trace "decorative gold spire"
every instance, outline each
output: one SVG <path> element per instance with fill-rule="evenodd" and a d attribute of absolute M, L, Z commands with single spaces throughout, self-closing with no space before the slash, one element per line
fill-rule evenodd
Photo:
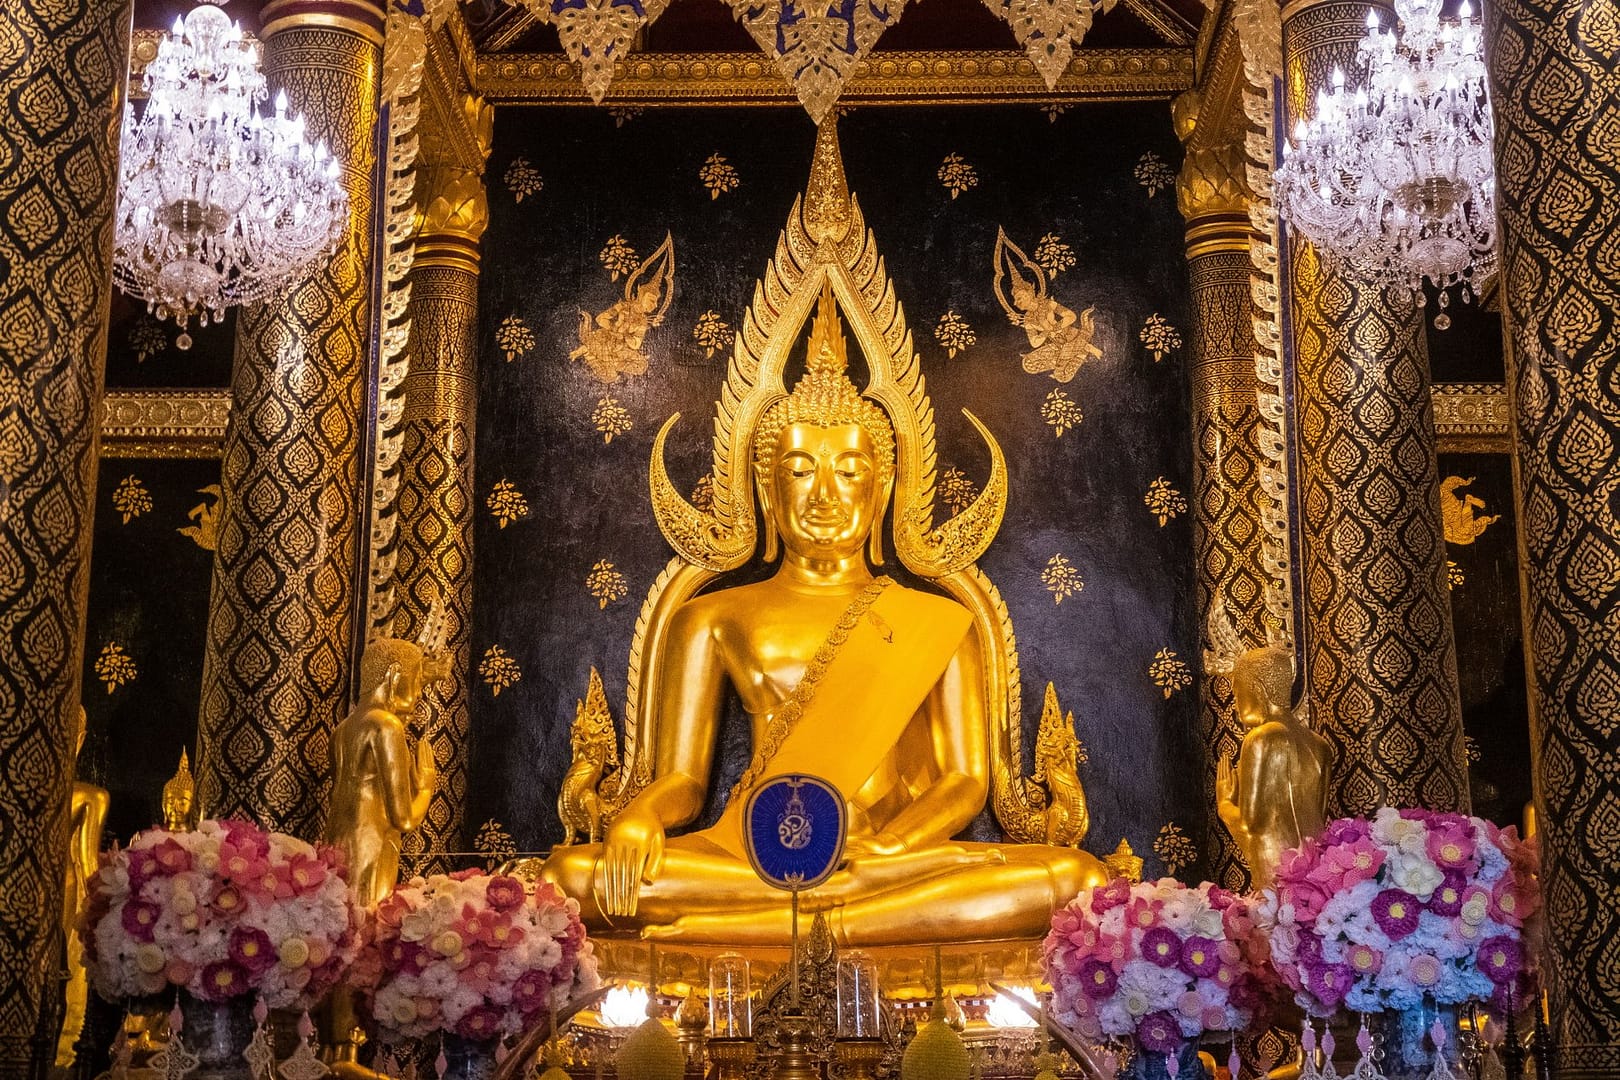
<path fill-rule="evenodd" d="M 836 128 L 836 114 L 832 114 L 819 125 L 809 180 L 806 191 L 803 216 L 810 238 L 818 247 L 840 244 L 849 232 L 852 219 L 850 194 L 842 163 Z"/>

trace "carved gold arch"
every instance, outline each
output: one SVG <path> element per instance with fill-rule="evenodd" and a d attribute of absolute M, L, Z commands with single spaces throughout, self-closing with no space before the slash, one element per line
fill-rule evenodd
<path fill-rule="evenodd" d="M 741 324 L 713 421 L 713 509 L 700 511 L 678 492 L 664 468 L 664 447 L 681 414 L 672 415 L 655 438 L 650 469 L 651 502 L 662 533 L 677 553 L 650 589 L 636 625 L 629 664 L 623 769 L 605 784 L 605 814 L 610 817 L 651 780 L 656 689 L 661 682 L 666 631 L 674 612 L 716 576 L 744 565 L 756 551 L 755 493 L 751 459 L 753 433 L 766 408 L 787 394 L 784 377 L 793 347 L 827 285 L 869 365 L 865 394 L 882 405 L 895 427 L 897 458 L 894 531 L 895 552 L 907 569 L 942 588 L 971 611 L 985 660 L 992 757 L 992 804 L 1003 829 L 1016 842 L 1046 842 L 1047 789 L 1023 775 L 1021 756 L 1021 691 L 1016 644 L 1009 612 L 992 582 L 975 565 L 1000 528 L 1009 488 L 1003 451 L 987 428 L 966 409 L 962 412 L 985 440 L 991 455 L 991 471 L 977 500 L 960 513 L 936 524 L 934 413 L 904 313 L 843 171 L 833 118 L 820 125 L 808 186 L 795 204 Z M 1079 834 L 1055 842 L 1079 843 Z"/>

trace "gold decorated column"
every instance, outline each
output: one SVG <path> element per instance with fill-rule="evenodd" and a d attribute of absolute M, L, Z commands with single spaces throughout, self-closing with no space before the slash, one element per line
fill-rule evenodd
<path fill-rule="evenodd" d="M 1262 558 L 1264 539 L 1260 478 L 1263 463 L 1258 438 L 1259 424 L 1251 283 L 1250 229 L 1241 142 L 1206 145 L 1191 113 L 1197 98 L 1178 100 L 1178 118 L 1188 143 L 1178 187 L 1178 204 L 1185 219 L 1192 308 L 1190 367 L 1194 464 L 1193 526 L 1198 562 L 1198 611 L 1208 614 L 1218 601 L 1248 647 L 1260 647 L 1268 642 L 1264 622 L 1267 580 Z M 1201 734 L 1210 750 L 1204 784 L 1208 803 L 1213 806 L 1216 762 L 1235 759 L 1242 738 L 1228 678 L 1206 671 L 1200 681 Z M 1220 847 L 1214 854 L 1215 877 L 1224 886 L 1240 890 L 1248 884 L 1248 871 L 1230 833 L 1216 825 Z"/>
<path fill-rule="evenodd" d="M 425 736 L 430 739 L 439 770 L 439 783 L 417 837 L 428 852 L 461 850 L 462 810 L 466 794 L 466 751 L 473 581 L 474 453 L 479 240 L 488 222 L 488 207 L 480 170 L 433 166 L 418 172 L 419 229 L 411 278 L 411 332 L 398 497 L 399 537 L 395 582 L 402 617 L 395 632 L 413 640 L 435 600 L 443 600 L 450 672 L 429 694 L 432 706 Z M 447 860 L 433 856 L 414 865 L 418 872 L 450 870 Z"/>
<path fill-rule="evenodd" d="M 383 12 L 367 0 L 272 0 L 261 11 L 265 71 L 273 89 L 285 88 L 293 110 L 306 117 L 310 141 L 323 140 L 344 167 L 350 205 L 349 230 L 338 251 L 270 300 L 243 310 L 238 319 L 231 418 L 221 462 L 224 494 L 213 576 L 202 690 L 198 771 L 201 805 L 210 816 L 239 816 L 307 837 L 317 836 L 324 818 L 329 732 L 347 711 L 357 602 L 364 385 L 368 366 L 366 332 L 371 286 L 374 148 Z"/>
<path fill-rule="evenodd" d="M 1289 248 L 1298 494 L 1306 623 L 1303 656 L 1313 720 L 1335 748 L 1330 814 L 1367 814 L 1384 804 L 1456 811 L 1469 805 L 1441 520 L 1428 362 L 1420 310 L 1322 262 L 1314 248 L 1296 238 Z M 1351 0 L 1302 0 L 1282 9 L 1287 130 L 1304 115 L 1337 66 L 1354 80 L 1356 46 L 1365 32 L 1369 5 Z"/>
<path fill-rule="evenodd" d="M 39 0 L 6 5 L 0 23 L 0 222 L 0 1078 L 30 1077 L 31 1049 L 46 1066 L 54 1055 L 55 1033 L 36 1031 L 43 1000 L 58 990 L 54 932 L 62 903 L 79 695 L 112 257 L 119 132 L 131 9 L 127 0 Z"/>
<path fill-rule="evenodd" d="M 1525 631 L 1536 690 L 1533 730 L 1554 1037 L 1559 1045 L 1558 1076 L 1575 1078 L 1620 1076 L 1620 723 L 1620 303 L 1620 113 L 1620 12 L 1613 0 L 1494 0 L 1485 10 L 1496 141 L 1497 189 L 1502 227 L 1502 287 L 1511 345 L 1508 383 L 1515 401 L 1516 451 L 1526 580 Z"/>

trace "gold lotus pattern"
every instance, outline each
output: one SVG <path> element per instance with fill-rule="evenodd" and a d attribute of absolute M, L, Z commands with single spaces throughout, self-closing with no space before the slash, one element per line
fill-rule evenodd
<path fill-rule="evenodd" d="M 618 571 L 612 562 L 604 559 L 596 562 L 586 577 L 585 585 L 587 592 L 599 603 L 599 608 L 605 610 L 608 605 L 622 599 L 627 595 L 628 587 L 625 575 Z"/>
<path fill-rule="evenodd" d="M 489 869 L 493 870 L 498 865 L 514 857 L 517 853 L 517 846 L 513 838 L 501 822 L 491 817 L 480 826 L 473 842 L 473 849 L 486 860 Z"/>
<path fill-rule="evenodd" d="M 1173 188 L 1177 174 L 1159 154 L 1150 151 L 1143 154 L 1134 169 L 1134 174 L 1139 184 L 1147 190 L 1150 198 L 1165 190 Z"/>
<path fill-rule="evenodd" d="M 1063 554 L 1055 554 L 1049 558 L 1040 575 L 1043 586 L 1052 594 L 1055 604 L 1060 604 L 1064 599 L 1078 594 L 1084 589 L 1084 582 L 1078 569 Z"/>
<path fill-rule="evenodd" d="M 1160 476 L 1150 483 L 1143 500 L 1150 513 L 1155 516 L 1160 527 L 1164 527 L 1168 522 L 1186 511 L 1188 507 L 1187 500 L 1171 483 L 1166 477 Z"/>
<path fill-rule="evenodd" d="M 1055 232 L 1047 232 L 1041 237 L 1036 246 L 1033 255 L 1033 261 L 1045 271 L 1049 280 L 1074 267 L 1077 261 L 1072 247 Z"/>
<path fill-rule="evenodd" d="M 521 317 L 515 314 L 506 316 L 496 329 L 495 340 L 505 359 L 509 363 L 525 355 L 536 346 L 536 340 L 534 334 Z"/>
<path fill-rule="evenodd" d="M 1178 871 L 1195 863 L 1198 856 L 1197 847 L 1177 824 L 1172 822 L 1164 825 L 1155 839 L 1153 850 L 1163 863 L 1168 874 L 1175 875 Z"/>
<path fill-rule="evenodd" d="M 699 180 L 708 191 L 712 200 L 717 200 L 721 195 L 737 189 L 740 185 L 740 177 L 734 166 L 723 156 L 715 152 L 709 156 L 699 170 Z"/>
<path fill-rule="evenodd" d="M 946 350 L 948 358 L 953 358 L 960 352 L 976 343 L 976 335 L 972 327 L 953 309 L 940 316 L 934 330 L 934 338 Z"/>
<path fill-rule="evenodd" d="M 1139 332 L 1139 339 L 1152 355 L 1155 363 L 1162 361 L 1165 355 L 1181 347 L 1182 340 L 1178 330 L 1158 313 L 1150 315 Z"/>
<path fill-rule="evenodd" d="M 604 396 L 598 400 L 591 417 L 594 429 L 603 435 L 604 444 L 611 444 L 614 437 L 628 432 L 634 427 L 629 413 L 618 399 L 610 396 Z"/>
<path fill-rule="evenodd" d="M 1046 396 L 1041 407 L 1040 414 L 1043 422 L 1054 429 L 1055 436 L 1061 438 L 1065 431 L 1075 428 L 1084 420 L 1084 414 L 1079 404 L 1060 389 L 1053 389 Z"/>
<path fill-rule="evenodd" d="M 1161 648 L 1155 655 L 1148 668 L 1148 676 L 1152 683 L 1160 689 L 1166 699 L 1191 685 L 1192 675 L 1189 666 L 1170 648 Z"/>
<path fill-rule="evenodd" d="M 141 316 L 131 329 L 128 336 L 128 345 L 135 354 L 137 363 L 142 363 L 168 346 L 168 340 L 161 323 L 151 316 Z"/>
<path fill-rule="evenodd" d="M 951 153 L 946 156 L 937 172 L 940 183 L 946 188 L 953 200 L 966 191 L 978 185 L 979 181 L 977 170 L 958 153 Z"/>
<path fill-rule="evenodd" d="M 136 679 L 138 675 L 137 665 L 132 657 L 118 644 L 114 642 L 105 643 L 93 665 L 94 674 L 104 685 L 108 694 Z"/>
<path fill-rule="evenodd" d="M 692 330 L 692 338 L 705 352 L 705 359 L 712 359 L 716 353 L 730 348 L 736 334 L 715 310 L 710 309 L 703 312 L 699 317 Z"/>
<path fill-rule="evenodd" d="M 598 254 L 598 262 L 611 273 L 611 280 L 616 281 L 622 276 L 634 272 L 639 262 L 638 256 L 634 248 L 620 234 L 614 234 L 604 245 Z"/>
<path fill-rule="evenodd" d="M 978 488 L 974 481 L 954 465 L 946 468 L 941 475 L 938 483 L 937 494 L 953 516 L 967 509 L 978 497 Z"/>

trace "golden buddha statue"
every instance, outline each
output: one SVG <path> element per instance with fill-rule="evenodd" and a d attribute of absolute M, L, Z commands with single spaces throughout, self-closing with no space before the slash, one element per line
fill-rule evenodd
<path fill-rule="evenodd" d="M 88 884 L 98 871 L 102 835 L 110 804 L 110 796 L 105 788 L 76 778 L 72 786 L 70 798 L 70 846 L 61 916 L 67 978 L 64 1015 L 57 1048 L 56 1065 L 63 1068 L 71 1066 L 75 1059 L 75 1045 L 83 1029 L 88 997 L 88 977 L 83 961 L 83 947 L 76 931 L 78 916 L 88 898 Z M 82 705 L 77 712 L 75 756 L 82 750 L 86 732 L 86 716 Z"/>
<path fill-rule="evenodd" d="M 331 744 L 332 790 L 325 832 L 326 841 L 343 850 L 348 858 L 350 891 L 361 905 L 372 905 L 392 892 L 397 880 L 402 836 L 418 827 L 427 812 L 438 778 L 430 741 L 420 739 L 412 756 L 405 727 L 415 710 L 424 687 L 448 674 L 448 659 L 440 647 L 442 617 L 435 607 L 417 644 L 387 636 L 368 642 L 361 660 L 362 701 L 334 731 Z"/>
<path fill-rule="evenodd" d="M 678 494 L 662 463 L 673 416 L 655 440 L 651 474 L 654 511 L 677 556 L 654 586 L 636 633 L 624 764 L 603 782 L 604 841 L 556 848 L 541 873 L 580 901 L 589 927 L 639 931 L 644 937 L 741 946 L 783 945 L 790 931 L 786 896 L 756 878 L 744 853 L 741 810 L 755 784 L 784 772 L 820 775 L 844 794 L 849 824 L 845 864 L 802 902 L 825 916 L 839 944 L 877 945 L 1040 936 L 1054 907 L 1107 876 L 1099 861 L 1074 847 L 1044 843 L 1049 827 L 1078 844 L 1085 827 L 1084 803 L 1066 744 L 1052 738 L 1042 783 L 1023 777 L 1019 761 L 1016 659 L 1005 605 L 974 564 L 1002 521 L 1007 487 L 1005 461 L 989 432 L 967 413 L 989 444 L 993 470 L 979 501 L 937 527 L 933 525 L 933 419 L 908 330 L 844 179 L 831 121 L 821 127 L 809 191 L 794 209 L 763 290 L 740 333 L 717 418 L 713 511 L 699 511 Z M 713 776 L 713 756 L 728 681 L 750 716 L 753 752 L 716 825 L 676 836 L 702 813 Z M 765 559 L 782 563 L 766 581 L 699 594 L 701 586 L 748 561 L 755 549 L 754 498 L 763 510 Z M 883 523 L 892 500 L 900 561 L 951 596 L 904 587 L 870 569 L 883 563 Z M 994 844 L 955 841 L 989 801 L 1014 842 Z M 847 314 L 872 374 L 865 395 L 850 380 L 839 308 Z M 819 299 L 803 375 L 790 395 L 783 387 L 787 355 Z"/>
<path fill-rule="evenodd" d="M 161 800 L 161 819 L 163 828 L 172 832 L 184 832 L 195 828 L 197 824 L 195 812 L 195 783 L 189 765 L 187 753 L 183 748 L 176 772 L 163 786 Z"/>
<path fill-rule="evenodd" d="M 1206 668 L 1229 676 L 1236 709 L 1245 733 L 1236 762 L 1223 760 L 1217 765 L 1216 790 L 1217 811 L 1247 862 L 1254 889 L 1271 885 L 1282 851 L 1319 834 L 1325 824 L 1331 753 L 1327 740 L 1306 726 L 1304 704 L 1297 709 L 1290 705 L 1294 673 L 1292 653 L 1278 644 L 1237 652 L 1236 632 L 1227 623 L 1225 648 L 1206 656 Z M 1219 603 L 1210 618 L 1212 635 L 1217 632 L 1217 619 L 1226 620 Z"/>

